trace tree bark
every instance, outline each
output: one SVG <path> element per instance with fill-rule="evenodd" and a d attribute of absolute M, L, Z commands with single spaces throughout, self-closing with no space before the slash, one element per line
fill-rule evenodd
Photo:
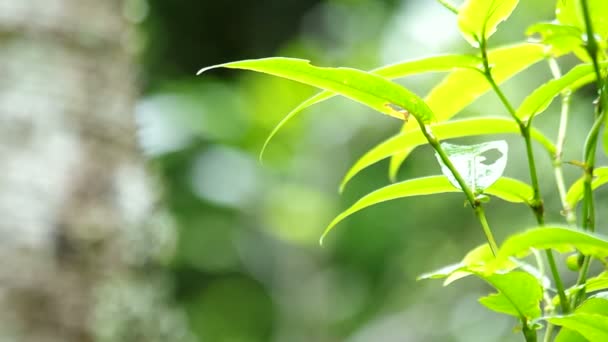
<path fill-rule="evenodd" d="M 166 305 L 163 283 L 150 280 L 160 278 L 157 266 L 171 228 L 158 220 L 153 187 L 137 149 L 133 110 L 136 93 L 133 42 L 136 33 L 122 15 L 123 0 L 0 0 L 0 340 L 21 341 L 146 341 L 179 339 L 187 334 L 178 312 Z M 163 332 L 157 320 L 171 318 L 171 332 Z"/>

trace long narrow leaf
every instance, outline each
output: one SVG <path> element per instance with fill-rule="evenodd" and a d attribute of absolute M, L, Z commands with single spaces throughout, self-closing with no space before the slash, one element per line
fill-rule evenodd
<path fill-rule="evenodd" d="M 453 54 L 451 55 L 441 55 L 400 62 L 375 69 L 370 72 L 384 77 L 390 79 L 394 79 L 420 73 L 433 72 L 450 71 L 457 68 L 473 68 L 481 63 L 481 59 L 477 56 L 467 55 Z M 284 117 L 273 129 L 266 139 L 260 153 L 260 159 L 261 159 L 269 143 L 272 139 L 284 125 L 308 107 L 336 96 L 335 92 L 323 91 L 301 103 Z"/>
<path fill-rule="evenodd" d="M 424 123 L 429 123 L 434 120 L 434 114 L 421 98 L 407 89 L 380 76 L 355 69 L 347 68 L 328 68 L 312 66 L 308 60 L 277 57 L 227 63 L 204 68 L 198 74 L 202 73 L 208 70 L 221 67 L 254 71 L 268 74 L 292 80 L 334 92 L 366 105 L 371 108 L 388 115 L 403 119 L 402 109 L 406 111 Z"/>
<path fill-rule="evenodd" d="M 608 256 L 608 240 L 602 236 L 565 227 L 560 227 L 556 226 L 552 227 L 545 226 L 528 230 L 522 233 L 513 235 L 504 242 L 497 255 L 495 268 L 499 268 L 513 256 L 521 257 L 529 254 L 531 248 L 542 249 L 555 249 L 563 252 L 578 249 L 582 254 L 595 256 L 600 258 Z"/>
<path fill-rule="evenodd" d="M 579 201 L 582 199 L 584 190 L 584 177 L 581 177 L 571 186 L 566 195 L 566 199 L 571 208 L 575 208 Z M 595 189 L 607 183 L 608 183 L 608 167 L 601 167 L 594 169 L 594 178 L 591 184 L 593 189 Z"/>
<path fill-rule="evenodd" d="M 519 128 L 513 120 L 502 118 L 483 118 L 466 119 L 462 120 L 441 122 L 432 126 L 433 132 L 439 140 L 461 137 L 481 135 L 502 134 L 519 134 Z M 405 150 L 411 151 L 416 147 L 427 143 L 423 135 L 420 130 L 411 130 L 399 134 L 390 138 L 366 153 L 349 169 L 342 181 L 340 187 L 341 192 L 348 182 L 358 173 L 369 166 L 383 159 L 399 153 Z M 542 144 L 549 153 L 554 153 L 555 149 L 554 145 L 544 136 L 539 131 L 532 129 L 532 136 L 535 140 Z"/>
<path fill-rule="evenodd" d="M 321 238 L 321 243 L 326 235 L 340 222 L 349 216 L 363 209 L 376 204 L 395 199 L 416 196 L 443 193 L 458 192 L 462 191 L 453 186 L 447 177 L 443 176 L 431 176 L 409 180 L 384 187 L 366 195 L 349 208 L 340 214 L 328 225 Z M 527 201 L 531 198 L 533 193 L 531 188 L 524 183 L 516 180 L 502 177 L 490 187 L 483 192 L 511 202 L 519 203 Z"/>
<path fill-rule="evenodd" d="M 425 99 L 439 122 L 448 120 L 492 88 L 485 78 L 478 70 L 462 69 L 450 73 L 442 82 L 432 89 Z M 499 85 L 525 69 L 543 59 L 547 53 L 544 45 L 529 43 L 522 43 L 513 45 L 505 46 L 490 50 L 488 54 L 489 61 L 492 66 L 492 73 L 495 80 Z M 401 153 L 392 156 L 389 171 L 390 178 L 394 180 L 400 167 L 411 151 L 404 148 Z M 405 131 L 418 129 L 414 122 L 403 125 Z"/>
<path fill-rule="evenodd" d="M 595 80 L 595 75 L 593 65 L 589 64 L 580 64 L 573 68 L 559 79 L 552 80 L 542 85 L 536 89 L 525 99 L 517 110 L 516 115 L 521 119 L 526 120 L 544 111 L 555 97 L 559 95 L 564 91 L 573 91 Z"/>

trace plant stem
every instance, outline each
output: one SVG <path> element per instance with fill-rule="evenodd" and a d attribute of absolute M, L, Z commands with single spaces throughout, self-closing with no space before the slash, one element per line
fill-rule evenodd
<path fill-rule="evenodd" d="M 595 157 L 599 132 L 603 124 L 605 117 L 605 111 L 607 102 L 606 95 L 597 57 L 598 49 L 598 45 L 595 39 L 587 0 L 581 0 L 581 4 L 586 30 L 587 39 L 586 44 L 586 50 L 592 60 L 596 77 L 596 83 L 599 97 L 599 101 L 595 111 L 595 121 L 589 133 L 585 143 L 584 152 L 585 167 L 584 170 L 584 191 L 582 217 L 582 225 L 584 230 L 588 230 L 592 232 L 595 230 L 595 212 L 593 192 L 591 183 L 593 179 L 593 173 L 595 165 Z M 587 275 L 591 261 L 590 256 L 585 256 L 579 274 L 577 281 L 577 285 L 583 288 L 576 293 L 574 300 L 575 305 L 579 303 L 585 296 L 585 289 L 583 285 L 586 283 Z"/>
<path fill-rule="evenodd" d="M 587 39 L 586 44 L 586 48 L 587 52 L 591 58 L 596 76 L 596 84 L 600 99 L 599 104 L 599 109 L 596 113 L 596 119 L 602 111 L 602 107 L 606 106 L 606 100 L 605 95 L 603 91 L 603 82 L 598 60 L 598 45 L 595 37 L 591 19 L 589 11 L 588 0 L 581 0 L 581 6 L 583 10 L 583 14 L 586 30 Z"/>
<path fill-rule="evenodd" d="M 454 14 L 458 14 L 459 13 L 458 9 L 455 5 L 451 3 L 446 0 L 439 0 L 437 1 L 447 9 L 454 13 Z"/>
<path fill-rule="evenodd" d="M 524 335 L 526 342 L 536 342 L 537 340 L 537 335 L 535 330 L 529 326 L 527 321 L 523 319 L 522 324 L 522 331 Z"/>
<path fill-rule="evenodd" d="M 533 152 L 530 132 L 532 119 L 529 119 L 527 123 L 523 122 L 517 115 L 515 110 L 497 84 L 492 75 L 487 52 L 487 43 L 486 39 L 482 37 L 480 41 L 480 48 L 482 56 L 483 66 L 483 74 L 511 116 L 519 126 L 521 134 L 525 141 L 529 169 L 533 190 L 533 198 L 531 206 L 537 221 L 540 226 L 544 225 L 544 209 L 537 173 L 534 155 Z M 569 305 L 564 286 L 557 268 L 553 254 L 548 248 L 545 252 L 552 275 L 554 279 L 560 300 L 560 304 L 564 314 L 569 312 Z"/>
<path fill-rule="evenodd" d="M 498 251 L 498 247 L 488 223 L 482 206 L 480 202 L 476 197 L 451 161 L 446 153 L 441 146 L 438 140 L 431 131 L 429 126 L 420 121 L 418 121 L 422 132 L 425 137 L 434 150 L 435 150 L 444 164 L 452 173 L 465 195 L 469 203 L 473 209 L 482 226 L 483 231 L 493 254 L 496 255 Z"/>
<path fill-rule="evenodd" d="M 596 151 L 600 128 L 603 126 L 606 113 L 602 112 L 596 119 L 589 133 L 584 147 L 585 153 L 584 158 L 585 162 L 584 177 L 584 190 L 582 214 L 582 230 L 595 232 L 595 209 L 592 185 Z M 583 263 L 579 273 L 576 285 L 581 286 L 585 284 L 587 279 L 587 275 L 591 261 L 591 256 L 584 256 Z M 574 301 L 575 305 L 581 302 L 585 295 L 585 290 L 583 286 L 574 296 Z"/>
<path fill-rule="evenodd" d="M 563 210 L 563 213 L 569 226 L 576 226 L 576 216 L 573 210 L 567 200 L 567 193 L 563 173 L 563 150 L 565 143 L 568 121 L 571 96 L 571 90 L 567 90 L 561 93 L 561 109 L 555 155 L 553 157 L 553 162 L 554 174 Z M 548 61 L 554 79 L 558 79 L 562 76 L 560 68 L 557 62 L 554 58 L 549 58 Z"/>
<path fill-rule="evenodd" d="M 554 327 L 555 326 L 550 323 L 546 323 L 548 324 L 546 329 L 544 337 L 543 342 L 550 342 L 553 334 Z"/>

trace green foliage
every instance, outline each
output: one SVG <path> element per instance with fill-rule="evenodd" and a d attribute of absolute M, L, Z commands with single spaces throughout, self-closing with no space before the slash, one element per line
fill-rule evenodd
<path fill-rule="evenodd" d="M 567 193 L 566 198 L 569 205 L 574 208 L 583 197 L 585 177 L 581 177 L 571 186 Z M 595 189 L 607 183 L 608 183 L 608 167 L 599 167 L 594 170 L 594 175 L 595 177 L 592 181 L 591 185 L 592 189 Z"/>
<path fill-rule="evenodd" d="M 346 68 L 325 68 L 312 66 L 307 60 L 278 57 L 229 63 L 208 67 L 199 71 L 200 74 L 210 69 L 221 67 L 256 71 L 282 77 L 337 93 L 366 105 L 382 113 L 402 119 L 404 115 L 401 110 L 409 112 L 422 123 L 429 123 L 434 120 L 434 115 L 423 100 L 410 91 L 377 75 L 354 69 Z"/>
<path fill-rule="evenodd" d="M 582 341 L 586 341 L 586 338 L 592 341 L 601 341 L 606 339 L 608 331 L 605 319 L 608 319 L 608 301 L 606 293 L 602 293 L 588 299 L 579 306 L 572 315 L 561 317 L 557 317 L 549 318 L 549 321 L 557 325 L 564 326 L 556 338 L 556 341 L 571 342 Z"/>
<path fill-rule="evenodd" d="M 504 118 L 482 117 L 478 118 L 449 121 L 444 121 L 431 126 L 436 137 L 441 140 L 454 138 L 485 135 L 500 134 L 519 134 L 519 128 L 514 121 Z M 428 143 L 424 136 L 420 130 L 410 130 L 402 132 L 378 145 L 359 158 L 347 172 L 340 185 L 340 191 L 342 191 L 350 180 L 361 171 L 368 167 L 385 158 L 399 154 L 404 150 L 413 151 L 416 147 Z M 555 150 L 553 143 L 540 132 L 532 129 L 531 136 L 546 149 L 549 154 L 553 154 Z"/>
<path fill-rule="evenodd" d="M 488 243 L 475 248 L 459 262 L 422 275 L 418 279 L 444 279 L 444 286 L 471 274 L 491 285 L 497 292 L 481 298 L 479 302 L 490 310 L 519 318 L 525 341 L 535 341 L 540 322 L 563 327 L 556 341 L 608 341 L 608 301 L 603 293 L 589 298 L 589 292 L 605 290 L 608 286 L 606 272 L 588 277 L 592 260 L 601 260 L 606 269 L 608 254 L 608 239 L 596 231 L 596 213 L 603 211 L 594 205 L 593 190 L 608 182 L 608 167 L 595 165 L 595 152 L 598 142 L 599 128 L 604 126 L 608 101 L 606 42 L 608 34 L 608 2 L 603 0 L 585 1 L 557 0 L 557 22 L 532 24 L 526 33 L 540 36 L 540 43 L 523 42 L 488 50 L 488 40 L 502 21 L 506 20 L 518 4 L 516 0 L 467 0 L 458 10 L 443 2 L 452 12 L 457 12 L 458 26 L 465 39 L 479 50 L 477 55 L 443 55 L 399 63 L 368 72 L 347 68 L 324 68 L 312 66 L 308 61 L 288 58 L 271 58 L 222 64 L 205 69 L 221 67 L 251 70 L 293 80 L 325 90 L 305 101 L 288 114 L 271 133 L 266 144 L 286 122 L 308 107 L 337 95 L 348 97 L 382 113 L 405 120 L 402 131 L 368 151 L 348 171 L 340 186 L 341 190 L 360 171 L 384 158 L 391 157 L 390 174 L 393 180 L 400 165 L 416 147 L 426 144 L 433 148 L 443 175 L 410 179 L 378 189 L 364 196 L 330 222 L 321 238 L 321 242 L 338 223 L 357 212 L 370 206 L 394 199 L 442 193 L 462 193 L 478 219 Z M 592 117 L 595 121 L 583 149 L 585 160 L 579 163 L 584 174 L 566 192 L 561 169 L 568 114 L 568 96 L 594 80 L 598 88 L 599 100 Z M 560 197 L 566 213 L 583 200 L 579 229 L 573 215 L 567 215 L 568 227 L 557 224 L 545 224 L 545 212 L 532 141 L 541 143 L 552 160 Z M 515 226 L 499 248 L 483 209 L 489 195 L 511 202 L 527 204 L 539 225 L 523 232 Z M 516 110 L 500 87 L 503 82 L 543 59 L 550 59 L 554 78 L 533 90 Z M 531 184 L 503 176 L 507 162 L 508 143 L 501 140 L 469 145 L 458 145 L 442 141 L 454 138 L 503 134 L 519 134 L 525 145 L 525 152 L 517 153 L 518 157 L 527 160 Z M 480 117 L 462 120 L 449 120 L 491 89 L 500 100 L 510 118 Z M 389 80 L 413 74 L 433 71 L 451 71 L 424 99 Z M 560 95 L 566 95 L 562 105 L 557 146 L 532 126 L 532 118 L 548 109 L 551 102 Z M 577 253 L 569 258 L 571 268 L 579 273 L 577 281 L 566 289 L 554 257 L 554 253 Z M 572 52 L 585 62 L 575 66 L 562 76 L 554 58 Z M 548 279 L 539 250 L 544 250 L 552 279 Z M 534 267 L 522 259 L 533 253 L 539 267 Z M 558 309 L 550 300 L 557 291 Z M 546 329 L 546 341 L 551 341 L 551 329 Z M 590 12 L 578 5 L 588 3 Z M 608 152 L 608 134 L 603 144 Z M 548 297 L 544 306 L 539 303 Z M 410 115 L 417 119 L 408 121 Z"/>
<path fill-rule="evenodd" d="M 469 43 L 475 47 L 478 47 L 482 39 L 486 39 L 496 32 L 497 26 L 510 15 L 518 4 L 518 0 L 487 0 L 483 1 L 477 0 L 468 0 L 459 8 L 458 19 L 458 25 L 462 34 Z"/>
<path fill-rule="evenodd" d="M 556 227 L 542 226 L 512 235 L 503 243 L 497 256 L 494 262 L 498 269 L 513 256 L 522 257 L 527 255 L 531 252 L 531 248 L 540 249 L 554 249 L 561 252 L 567 252 L 571 251 L 575 248 L 586 255 L 592 255 L 601 258 L 608 257 L 608 239 L 598 235 L 577 230 L 565 227 Z"/>
<path fill-rule="evenodd" d="M 463 69 L 452 72 L 430 91 L 425 100 L 440 122 L 450 119 L 491 89 L 491 86 L 483 76 L 480 69 L 473 70 L 469 69 Z M 488 61 L 492 66 L 492 72 L 495 82 L 499 85 L 546 57 L 545 47 L 539 44 L 519 43 L 488 50 Z M 394 155 L 391 159 L 389 170 L 389 177 L 394 180 L 400 167 L 411 151 L 404 148 L 401 153 Z M 404 130 L 417 129 L 412 123 L 404 124 Z"/>
<path fill-rule="evenodd" d="M 421 73 L 432 72 L 448 71 L 459 68 L 472 68 L 481 63 L 481 59 L 475 56 L 454 54 L 454 55 L 431 56 L 430 57 L 401 62 L 375 69 L 369 72 L 391 79 L 395 79 Z M 269 143 L 272 139 L 285 124 L 307 108 L 315 104 L 322 102 L 335 96 L 336 94 L 329 91 L 323 91 L 308 99 L 300 104 L 285 116 L 275 127 L 268 136 L 260 152 L 260 160 Z"/>
<path fill-rule="evenodd" d="M 395 199 L 415 196 L 455 192 L 461 192 L 458 188 L 453 185 L 454 181 L 446 176 L 433 176 L 421 178 L 413 179 L 393 184 L 377 190 L 365 196 L 339 215 L 329 224 L 324 233 L 322 240 L 332 228 L 347 217 L 363 209 L 376 204 Z M 494 196 L 510 202 L 519 203 L 529 201 L 532 196 L 532 190 L 530 186 L 518 180 L 503 177 L 498 179 L 494 182 L 486 189 L 480 189 L 479 194 L 486 194 Z"/>
<path fill-rule="evenodd" d="M 528 273 L 520 271 L 513 271 L 505 274 L 493 274 L 489 276 L 480 275 L 481 277 L 499 292 L 479 299 L 480 303 L 494 311 L 518 317 L 524 320 L 532 320 L 541 316 L 542 312 L 540 306 L 540 302 L 543 297 L 543 289 L 537 278 Z"/>
<path fill-rule="evenodd" d="M 548 82 L 535 89 L 533 93 L 526 98 L 517 110 L 517 116 L 523 120 L 527 120 L 543 112 L 549 105 L 553 99 L 565 91 L 572 92 L 596 79 L 593 66 L 590 64 L 582 64 L 574 67 L 566 74 L 562 77 Z"/>

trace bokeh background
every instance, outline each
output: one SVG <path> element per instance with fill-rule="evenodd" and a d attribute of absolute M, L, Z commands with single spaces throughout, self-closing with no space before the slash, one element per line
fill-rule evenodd
<path fill-rule="evenodd" d="M 0 198 L 3 266 L 0 297 L 3 313 L 0 341 L 189 341 L 220 342 L 519 341 L 515 322 L 485 309 L 476 300 L 490 289 L 476 279 L 464 279 L 444 289 L 439 281 L 416 281 L 417 275 L 459 260 L 469 250 L 485 241 L 477 221 L 461 195 L 450 194 L 398 200 L 370 208 L 341 223 L 320 247 L 317 240 L 329 220 L 366 193 L 389 183 L 386 160 L 360 173 L 340 196 L 337 191 L 341 178 L 352 163 L 368 149 L 400 130 L 400 121 L 375 113 L 340 97 L 311 108 L 291 122 L 272 141 L 261 164 L 256 158 L 267 135 L 285 114 L 316 91 L 311 88 L 268 76 L 231 70 L 215 70 L 198 77 L 194 74 L 202 67 L 235 60 L 279 55 L 310 59 L 317 65 L 371 68 L 398 61 L 441 53 L 474 52 L 458 34 L 455 16 L 433 0 L 115 0 L 104 2 L 67 0 L 41 1 L 0 0 L 0 117 L 2 128 Z M 554 17 L 554 0 L 524 1 L 489 43 L 493 46 L 524 40 L 527 25 Z M 493 200 L 487 206 L 489 219 L 499 239 L 534 224 L 532 213 L 524 207 Z M 592 89 L 584 89 L 574 101 L 565 159 L 578 159 L 585 131 L 590 126 Z M 543 61 L 504 84 L 505 93 L 518 104 L 532 89 L 552 77 Z M 429 147 L 416 149 L 399 172 L 399 180 L 441 172 Z M 537 149 L 549 221 L 562 220 L 548 157 Z M 502 135 L 511 144 L 506 175 L 528 181 L 522 141 Z M 493 94 L 486 94 L 458 116 L 507 115 Z M 425 74 L 398 81 L 422 96 L 445 75 Z M 559 109 L 555 103 L 536 123 L 550 138 L 555 138 Z M 580 171 L 566 167 L 567 181 L 572 182 Z M 600 192 L 598 208 L 607 204 L 606 192 Z M 569 57 L 560 59 L 565 70 L 575 62 Z M 460 142 L 477 142 L 485 139 L 456 139 Z M 113 205 L 98 204 L 101 197 Z"/>

